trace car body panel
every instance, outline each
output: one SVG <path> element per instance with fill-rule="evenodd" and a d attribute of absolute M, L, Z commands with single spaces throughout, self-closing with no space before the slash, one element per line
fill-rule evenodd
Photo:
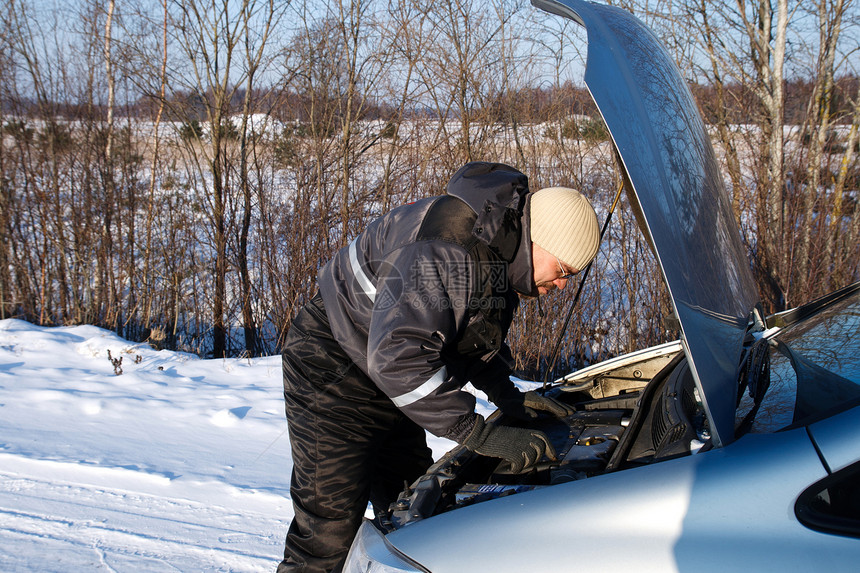
<path fill-rule="evenodd" d="M 724 446 L 733 440 L 735 401 L 731 389 L 736 383 L 739 361 L 750 315 L 759 299 L 713 149 L 696 104 L 676 65 L 649 28 L 624 9 L 575 0 L 531 0 L 535 6 L 582 23 L 588 30 L 588 52 L 585 81 L 609 130 L 629 180 L 628 197 L 635 210 L 641 209 L 643 231 L 653 244 L 681 326 L 682 338 L 711 423 L 715 445 Z"/>
<path fill-rule="evenodd" d="M 815 571 L 852 571 L 858 555 L 858 540 L 808 530 L 795 519 L 792 511 L 797 497 L 808 485 L 828 475 L 803 428 L 774 434 L 749 435 L 729 447 L 640 468 L 526 492 L 459 509 L 398 529 L 386 537 L 396 548 L 431 571 L 507 572 L 592 570 L 607 571 L 695 571 L 700 573 L 745 570 Z"/>
<path fill-rule="evenodd" d="M 860 456 L 860 441 L 858 441 L 858 428 L 860 428 L 860 405 L 849 410 L 810 425 L 809 432 L 831 472 L 836 472 L 856 462 Z"/>
<path fill-rule="evenodd" d="M 654 374 L 653 370 L 658 369 L 670 361 L 673 356 L 683 349 L 679 340 L 665 343 L 612 358 L 570 373 L 555 381 L 569 387 L 575 387 L 579 384 L 590 381 L 596 377 L 604 377 L 609 372 L 617 372 L 636 378 L 650 378 Z M 641 371 L 636 375 L 636 370 L 643 362 L 656 363 L 649 370 L 649 372 Z"/>

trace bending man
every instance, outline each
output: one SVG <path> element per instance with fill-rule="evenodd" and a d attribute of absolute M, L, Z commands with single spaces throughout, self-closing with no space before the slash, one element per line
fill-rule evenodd
<path fill-rule="evenodd" d="M 530 193 L 526 175 L 504 164 L 476 162 L 465 165 L 451 178 L 446 195 L 427 199 L 394 209 L 374 222 L 320 270 L 318 294 L 302 309 L 291 324 L 283 354 L 284 391 L 294 467 L 290 484 L 295 516 L 287 534 L 284 561 L 278 566 L 279 573 L 339 571 L 370 499 L 377 512 L 386 510 L 405 484 L 420 476 L 433 461 L 425 440 L 425 430 L 453 440 L 481 454 L 503 458 L 519 470 L 555 453 L 545 435 L 534 430 L 488 424 L 475 411 L 475 397 L 461 389 L 469 381 L 506 413 L 523 418 L 538 409 L 565 416 L 565 405 L 532 392 L 522 393 L 511 383 L 512 358 L 504 341 L 521 296 L 534 297 L 561 288 L 596 255 L 599 239 L 597 218 L 591 204 L 576 190 L 554 187 Z"/>

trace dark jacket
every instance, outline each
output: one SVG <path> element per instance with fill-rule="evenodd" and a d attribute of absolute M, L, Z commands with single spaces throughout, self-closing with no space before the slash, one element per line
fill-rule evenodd
<path fill-rule="evenodd" d="M 446 194 L 398 207 L 375 221 L 322 268 L 319 278 L 320 288 L 334 337 L 347 354 L 408 417 L 434 434 L 462 442 L 474 425 L 475 397 L 461 389 L 469 380 L 498 404 L 518 393 L 509 379 L 512 365 L 510 352 L 504 340 L 519 301 L 517 293 L 534 295 L 528 211 L 529 197 L 527 178 L 523 173 L 503 164 L 476 162 L 462 167 L 451 179 Z"/>

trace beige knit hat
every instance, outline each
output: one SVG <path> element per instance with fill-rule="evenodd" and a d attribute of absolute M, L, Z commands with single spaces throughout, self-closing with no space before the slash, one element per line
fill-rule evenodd
<path fill-rule="evenodd" d="M 530 210 L 531 240 L 569 266 L 580 272 L 595 257 L 599 246 L 599 227 L 595 211 L 586 197 L 574 189 L 563 187 L 552 187 L 539 190 L 532 195 Z"/>

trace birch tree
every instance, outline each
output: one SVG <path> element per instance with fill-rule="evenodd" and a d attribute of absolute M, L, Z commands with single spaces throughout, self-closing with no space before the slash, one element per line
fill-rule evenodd
<path fill-rule="evenodd" d="M 806 300 L 812 297 L 817 283 L 830 282 L 823 274 L 829 277 L 828 266 L 833 261 L 834 245 L 826 240 L 818 257 L 826 264 L 815 270 L 810 264 L 812 249 L 813 231 L 817 226 L 826 239 L 826 227 L 816 225 L 814 211 L 827 212 L 826 204 L 819 199 L 825 196 L 829 181 L 821 179 L 828 137 L 833 127 L 832 107 L 836 53 L 846 6 L 844 0 L 817 0 L 816 13 L 818 36 L 818 45 L 812 94 L 807 107 L 806 122 L 802 132 L 809 142 L 805 182 L 801 191 L 797 246 L 796 251 L 797 270 L 793 277 L 793 287 L 798 299 Z M 841 197 L 834 197 L 833 208 L 830 213 L 831 225 L 840 223 L 842 216 Z"/>
<path fill-rule="evenodd" d="M 749 5 L 743 0 L 737 0 L 735 14 L 739 17 L 749 43 L 747 55 L 752 63 L 753 81 L 749 84 L 761 107 L 761 142 L 760 153 L 764 163 L 757 175 L 756 211 L 759 254 L 760 284 L 775 311 L 785 307 L 786 271 L 789 265 L 789 254 L 785 240 L 786 228 L 786 213 L 784 147 L 784 75 L 789 8 L 787 0 L 752 0 Z"/>
<path fill-rule="evenodd" d="M 153 266 L 153 230 L 156 214 L 156 204 L 155 197 L 159 171 L 161 144 L 160 129 L 166 105 L 168 50 L 168 0 L 162 0 L 161 51 L 159 71 L 158 76 L 157 109 L 153 125 L 153 150 L 150 163 L 150 169 L 148 187 L 143 254 L 144 260 L 142 278 L 143 290 L 145 298 L 142 315 L 142 327 L 149 337 L 151 333 L 155 284 Z"/>
<path fill-rule="evenodd" d="M 105 194 L 102 224 L 102 236 L 105 277 L 108 283 L 107 291 L 108 295 L 107 307 L 113 315 L 106 322 L 115 324 L 118 329 L 122 322 L 122 302 L 116 286 L 115 274 L 119 270 L 113 261 L 114 206 L 117 192 L 114 171 L 113 145 L 114 133 L 115 80 L 113 67 L 112 48 L 112 35 L 113 17 L 115 6 L 114 0 L 109 0 L 106 13 L 104 32 L 103 55 L 104 59 L 107 87 L 106 120 L 104 140 L 104 166 L 102 170 L 102 178 Z"/>
<path fill-rule="evenodd" d="M 785 138 L 784 132 L 785 100 L 784 87 L 789 25 L 797 5 L 789 5 L 789 0 L 725 0 L 705 2 L 701 0 L 681 0 L 677 16 L 694 25 L 697 32 L 689 35 L 689 42 L 699 45 L 693 60 L 699 61 L 696 68 L 713 89 L 716 98 L 710 106 L 719 140 L 723 147 L 732 184 L 733 208 L 750 244 L 761 294 L 770 310 L 785 308 L 791 260 L 786 237 L 791 235 L 786 191 Z M 755 125 L 754 129 L 745 131 L 746 141 L 740 141 L 730 125 L 729 109 L 744 107 L 743 97 L 750 93 L 754 107 L 745 111 Z M 750 151 L 753 193 L 748 205 L 742 204 L 750 184 L 743 174 L 746 169 L 739 145 Z M 752 230 L 740 217 L 746 206 L 752 212 L 754 224 Z"/>

